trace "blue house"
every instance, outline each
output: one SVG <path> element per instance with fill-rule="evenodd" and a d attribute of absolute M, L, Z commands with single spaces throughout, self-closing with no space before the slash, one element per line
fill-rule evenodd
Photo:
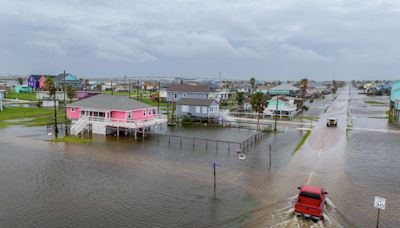
<path fill-rule="evenodd" d="M 32 87 L 25 85 L 16 85 L 15 88 L 15 92 L 18 93 L 29 93 L 33 92 L 33 91 Z"/>
<path fill-rule="evenodd" d="M 390 101 L 390 116 L 389 121 L 393 123 L 394 124 L 400 124 L 400 80 L 396 81 L 395 81 L 392 83 Z"/>
<path fill-rule="evenodd" d="M 41 75 L 32 75 L 34 74 L 30 75 L 29 76 L 27 80 L 27 83 L 29 87 L 30 87 L 34 90 L 36 90 L 40 88 L 40 81 Z"/>
<path fill-rule="evenodd" d="M 67 87 L 71 86 L 76 89 L 82 89 L 83 87 L 83 85 L 81 81 L 77 79 L 74 75 L 67 73 L 65 74 L 60 74 L 54 78 L 54 82 L 56 87 L 59 88 L 63 88 L 64 86 Z"/>

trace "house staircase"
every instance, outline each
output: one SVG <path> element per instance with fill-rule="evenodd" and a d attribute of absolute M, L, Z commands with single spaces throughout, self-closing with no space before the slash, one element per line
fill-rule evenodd
<path fill-rule="evenodd" d="M 89 123 L 89 117 L 87 116 L 85 116 L 81 118 L 71 127 L 70 132 L 73 135 L 77 135 L 82 132 L 82 131 Z"/>

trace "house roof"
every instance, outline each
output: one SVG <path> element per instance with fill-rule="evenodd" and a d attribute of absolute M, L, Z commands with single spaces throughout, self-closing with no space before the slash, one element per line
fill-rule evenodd
<path fill-rule="evenodd" d="M 42 75 L 32 75 L 28 76 L 31 77 L 35 80 L 39 80 L 41 76 Z"/>
<path fill-rule="evenodd" d="M 56 76 L 55 75 L 55 79 L 54 77 L 55 81 L 63 81 L 65 76 L 66 77 L 69 75 L 73 76 L 75 79 L 76 77 L 71 74 L 67 73 L 65 74 L 60 74 Z M 72 80 L 68 80 L 69 82 Z"/>
<path fill-rule="evenodd" d="M 193 105 L 206 106 L 210 106 L 214 101 L 214 99 L 208 99 L 190 98 L 182 98 L 175 104 L 180 105 Z"/>
<path fill-rule="evenodd" d="M 73 107 L 88 108 L 100 110 L 114 110 L 127 111 L 139 109 L 151 108 L 152 106 L 146 104 L 124 96 L 119 96 L 100 94 L 85 99 L 74 102 L 68 105 L 69 107 Z"/>
<path fill-rule="evenodd" d="M 208 87 L 208 86 L 203 85 L 199 85 L 181 84 L 175 84 L 168 87 L 167 91 L 171 91 L 190 92 L 210 92 L 210 90 Z"/>
<path fill-rule="evenodd" d="M 281 101 L 286 102 L 290 100 L 290 99 L 284 96 L 277 96 L 279 97 L 276 96 L 271 99 L 272 100 L 276 100 L 277 99 Z"/>
<path fill-rule="evenodd" d="M 293 91 L 297 91 L 300 89 L 296 87 L 289 84 L 282 84 L 280 85 L 279 85 L 275 87 L 271 88 L 271 90 L 286 90 Z"/>

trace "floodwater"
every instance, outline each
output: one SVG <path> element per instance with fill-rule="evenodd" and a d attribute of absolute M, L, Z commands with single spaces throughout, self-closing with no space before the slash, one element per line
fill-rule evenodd
<path fill-rule="evenodd" d="M 373 195 L 387 198 L 387 209 L 381 212 L 381 227 L 400 227 L 399 210 L 399 169 L 400 155 L 397 149 L 400 145 L 397 134 L 351 130 L 346 137 L 348 99 L 349 95 L 346 89 L 337 96 L 336 100 L 328 103 L 329 109 L 325 112 L 327 102 L 314 102 L 315 110 L 322 110 L 320 119 L 306 143 L 297 153 L 291 154 L 304 133 L 289 127 L 277 126 L 283 133 L 269 134 L 246 152 L 246 160 L 239 160 L 233 145 L 228 152 L 227 145 L 210 143 L 206 150 L 204 142 L 196 142 L 194 149 L 190 140 L 184 141 L 181 149 L 177 138 L 160 137 L 160 143 L 154 138 L 136 142 L 131 138 L 94 136 L 95 142 L 86 144 L 60 143 L 47 142 L 47 129 L 42 127 L 29 128 L 15 127 L 0 129 L 0 227 L 244 227 L 374 227 L 377 212 L 373 207 Z M 296 199 L 297 187 L 307 183 L 322 186 L 329 192 L 324 220 L 316 223 L 293 216 L 293 205 Z M 170 134 L 241 142 L 254 132 L 244 129 L 203 127 L 169 129 Z M 371 114 L 362 107 L 362 102 L 351 102 L 353 125 L 387 129 L 386 119 L 368 118 Z M 339 128 L 326 129 L 324 120 L 333 115 L 339 118 Z M 213 188 L 213 174 L 211 165 L 214 161 L 222 164 L 217 169 L 217 185 L 215 194 Z M 350 99 L 365 99 L 353 91 Z M 268 147 L 271 143 L 272 157 L 270 168 Z M 383 109 L 372 113 L 383 116 Z M 316 103 L 321 103 L 320 109 Z"/>

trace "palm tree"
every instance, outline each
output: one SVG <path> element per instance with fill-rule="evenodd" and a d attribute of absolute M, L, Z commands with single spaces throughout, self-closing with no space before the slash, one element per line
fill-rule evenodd
<path fill-rule="evenodd" d="M 55 86 L 54 82 L 52 78 L 47 78 L 45 82 L 45 87 L 44 87 L 46 91 L 49 91 L 50 96 L 53 97 L 54 105 L 54 122 L 55 136 L 56 140 L 58 136 L 57 117 L 56 98 L 56 90 L 57 90 Z"/>
<path fill-rule="evenodd" d="M 253 77 L 251 78 L 250 78 L 249 82 L 250 82 L 252 90 L 253 92 L 255 88 L 255 78 Z"/>
<path fill-rule="evenodd" d="M 17 78 L 19 85 L 22 85 L 24 80 L 20 77 L 18 77 L 18 80 Z"/>
<path fill-rule="evenodd" d="M 73 98 L 74 98 L 75 94 L 75 91 L 74 86 L 73 88 L 70 84 L 67 88 L 67 95 L 70 100 L 70 104 L 71 103 Z"/>
<path fill-rule="evenodd" d="M 304 98 L 305 96 L 306 90 L 308 86 L 308 80 L 307 78 L 303 78 L 302 80 L 301 78 L 300 85 L 301 97 Z"/>
<path fill-rule="evenodd" d="M 336 81 L 334 79 L 332 82 L 332 92 L 335 93 L 336 93 L 338 86 Z"/>
<path fill-rule="evenodd" d="M 257 130 L 259 130 L 259 121 L 260 113 L 263 113 L 266 105 L 266 97 L 263 93 L 259 92 L 258 92 L 254 94 L 253 94 L 250 100 L 251 105 L 253 110 L 257 113 Z"/>
<path fill-rule="evenodd" d="M 243 110 L 244 98 L 245 100 L 244 92 L 237 92 L 236 95 L 236 99 L 235 97 L 238 106 L 240 107 L 240 110 Z"/>

